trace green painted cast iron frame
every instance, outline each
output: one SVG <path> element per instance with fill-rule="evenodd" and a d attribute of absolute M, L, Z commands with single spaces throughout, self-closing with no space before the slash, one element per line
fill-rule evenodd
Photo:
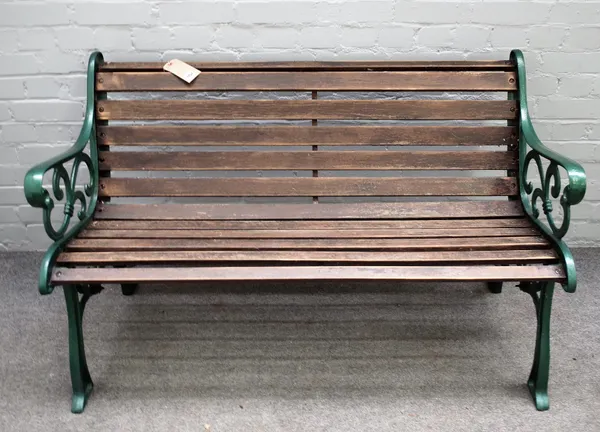
<path fill-rule="evenodd" d="M 24 180 L 24 192 L 29 205 L 43 209 L 43 222 L 46 233 L 54 241 L 45 254 L 42 261 L 38 286 L 41 294 L 49 294 L 54 289 L 50 283 L 51 273 L 57 257 L 67 243 L 89 224 L 93 217 L 98 198 L 99 167 L 98 162 L 98 150 L 96 141 L 94 107 L 95 99 L 95 76 L 97 68 L 103 61 L 103 55 L 99 52 L 93 52 L 89 59 L 87 71 L 87 100 L 84 121 L 78 138 L 73 146 L 65 152 L 35 166 L 28 171 Z M 51 219 L 52 212 L 55 207 L 55 199 L 60 201 L 64 198 L 64 217 L 59 229 L 54 228 Z M 81 163 L 86 165 L 89 172 L 89 183 L 83 186 L 83 191 L 76 190 L 78 173 Z M 54 199 L 43 185 L 44 175 L 52 170 L 52 185 L 51 189 Z M 76 204 L 79 203 L 80 209 L 77 214 L 79 221 L 69 229 Z M 65 163 L 73 163 L 69 177 Z M 84 151 L 89 148 L 89 155 Z"/>
<path fill-rule="evenodd" d="M 73 147 L 64 153 L 33 167 L 25 176 L 25 195 L 29 204 L 42 209 L 44 226 L 49 237 L 55 241 L 43 257 L 38 285 L 41 294 L 49 294 L 54 289 L 49 280 L 57 257 L 67 243 L 89 224 L 93 217 L 98 199 L 99 169 L 94 110 L 95 98 L 95 79 L 97 68 L 104 61 L 101 52 L 93 52 L 90 57 L 87 72 L 87 100 L 85 117 L 80 134 Z M 526 79 L 524 58 L 521 50 L 512 50 L 510 58 L 517 68 L 518 90 L 508 95 L 519 102 L 519 195 L 525 213 L 555 247 L 565 270 L 566 277 L 563 287 L 568 293 L 576 290 L 576 272 L 572 254 L 562 239 L 567 232 L 570 221 L 570 207 L 579 203 L 585 195 L 586 185 L 585 173 L 581 165 L 549 149 L 542 144 L 533 127 L 527 106 Z M 82 412 L 93 387 L 85 356 L 82 323 L 84 308 L 89 298 L 103 289 L 100 285 L 68 285 L 63 287 L 67 306 L 69 329 L 69 350 L 71 377 L 73 390 L 72 412 Z M 545 410 L 549 407 L 547 390 L 550 354 L 549 347 L 550 314 L 554 283 L 540 282 L 523 282 L 518 286 L 532 297 L 535 306 L 537 321 L 537 334 L 533 366 L 527 383 L 538 410 Z M 63 220 L 58 230 L 52 226 L 51 217 L 55 204 L 54 199 L 61 201 L 65 199 Z M 82 162 L 89 169 L 90 181 L 80 190 L 76 190 L 78 173 Z M 530 163 L 535 163 L 542 187 L 535 187 L 527 179 Z M 563 211 L 562 223 L 557 224 L 553 215 L 552 198 L 558 199 Z M 44 175 L 52 170 L 52 197 L 43 185 Z M 559 166 L 567 172 L 568 184 L 562 189 Z M 80 207 L 77 216 L 79 221 L 69 229 L 77 202 Z M 539 219 L 538 199 L 542 201 L 542 208 L 547 224 Z M 135 288 L 131 285 L 123 287 L 125 294 L 131 294 Z M 65 164 L 73 162 L 70 175 Z M 543 159 L 550 163 L 544 172 Z M 496 293 L 502 288 L 493 285 Z"/>

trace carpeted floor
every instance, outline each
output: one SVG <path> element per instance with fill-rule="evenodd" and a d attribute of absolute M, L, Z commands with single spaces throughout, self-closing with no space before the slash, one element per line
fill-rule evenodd
<path fill-rule="evenodd" d="M 482 284 L 316 284 L 203 284 L 199 286 L 143 286 L 135 296 L 125 298 L 115 286 L 91 299 L 85 317 L 86 347 L 95 390 L 83 415 L 71 415 L 64 299 L 60 290 L 44 298 L 36 292 L 39 253 L 0 254 L 0 431 L 303 431 L 600 431 L 600 296 L 600 249 L 580 249 L 575 251 L 579 274 L 578 292 L 572 295 L 556 290 L 552 328 L 551 409 L 547 412 L 536 412 L 525 385 L 531 363 L 535 333 L 534 309 L 529 297 L 511 285 L 500 295 L 489 294 Z"/>

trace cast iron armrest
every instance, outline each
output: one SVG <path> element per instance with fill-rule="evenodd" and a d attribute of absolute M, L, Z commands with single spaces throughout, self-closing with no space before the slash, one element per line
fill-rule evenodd
<path fill-rule="evenodd" d="M 517 65 L 518 81 L 518 95 L 520 106 L 519 127 L 520 131 L 519 154 L 519 188 L 521 201 L 525 211 L 537 225 L 555 245 L 565 267 L 567 279 L 563 286 L 566 291 L 573 292 L 576 286 L 575 268 L 571 253 L 566 245 L 562 240 L 568 230 L 570 222 L 570 207 L 582 201 L 586 190 L 586 176 L 583 167 L 576 162 L 544 146 L 536 133 L 532 124 L 528 109 L 527 100 L 524 57 L 520 50 L 512 50 L 511 59 Z M 537 188 L 526 178 L 532 162 L 536 165 L 541 185 Z M 560 225 L 554 220 L 552 198 L 558 199 L 563 212 Z M 559 168 L 563 168 L 567 172 L 568 184 L 562 186 Z M 542 204 L 542 211 L 546 217 L 546 221 L 539 220 L 540 212 L 538 205 L 539 200 Z M 550 162 L 545 169 L 541 159 Z"/>

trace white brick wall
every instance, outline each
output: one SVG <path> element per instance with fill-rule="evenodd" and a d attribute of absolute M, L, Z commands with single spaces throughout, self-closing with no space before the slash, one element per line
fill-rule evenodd
<path fill-rule="evenodd" d="M 571 244 L 600 245 L 600 42 L 600 1 L 538 0 L 487 1 L 477 0 L 435 1 L 250 0 L 172 1 L 145 0 L 113 1 L 10 0 L 0 3 L 0 250 L 43 249 L 48 243 L 41 225 L 41 211 L 27 207 L 22 190 L 22 175 L 28 167 L 67 148 L 77 136 L 82 117 L 85 94 L 85 64 L 90 51 L 100 48 L 108 60 L 165 60 L 173 57 L 217 60 L 370 59 L 470 59 L 506 58 L 511 47 L 524 49 L 528 63 L 530 100 L 539 134 L 548 145 L 570 155 L 584 164 L 590 181 L 587 200 L 573 211 L 573 232 L 568 236 Z"/>

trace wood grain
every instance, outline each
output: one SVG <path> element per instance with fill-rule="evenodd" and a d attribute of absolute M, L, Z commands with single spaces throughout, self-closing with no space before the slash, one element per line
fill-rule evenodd
<path fill-rule="evenodd" d="M 129 92 L 142 91 L 512 91 L 516 90 L 516 72 L 437 72 L 389 72 L 290 72 L 216 72 L 208 71 L 200 74 L 193 82 L 189 84 L 168 72 L 101 72 L 97 74 L 96 91 L 125 91 Z"/>
<path fill-rule="evenodd" d="M 265 204 L 109 204 L 99 203 L 95 216 L 98 219 L 135 220 L 291 220 L 346 219 L 422 219 L 489 218 L 523 216 L 522 205 L 517 201 L 494 201 L 430 202 L 390 203 L 300 204 L 283 204 L 279 205 Z"/>
<path fill-rule="evenodd" d="M 317 178 L 193 178 L 101 178 L 100 183 L 100 197 L 134 197 L 138 196 L 155 197 L 251 197 L 306 196 L 509 196 L 518 194 L 517 180 L 513 177 L 417 177 L 395 178 L 370 178 L 350 177 L 344 178 L 321 177 Z"/>
<path fill-rule="evenodd" d="M 498 126 L 322 126 L 316 127 L 304 126 L 162 126 L 142 125 L 144 126 L 98 126 L 98 142 L 103 145 L 152 146 L 174 145 L 185 146 L 189 145 L 198 146 L 223 146 L 242 145 L 247 146 L 268 145 L 275 146 L 298 145 L 398 145 L 462 146 L 505 145 L 516 143 L 517 131 L 516 127 Z"/>
<path fill-rule="evenodd" d="M 515 100 L 499 101 L 473 100 L 287 100 L 106 100 L 96 102 L 96 117 L 101 120 L 244 120 L 276 119 L 299 120 L 306 119 L 329 120 L 355 120 L 359 119 L 400 120 L 492 120 L 515 119 L 517 104 Z"/>

